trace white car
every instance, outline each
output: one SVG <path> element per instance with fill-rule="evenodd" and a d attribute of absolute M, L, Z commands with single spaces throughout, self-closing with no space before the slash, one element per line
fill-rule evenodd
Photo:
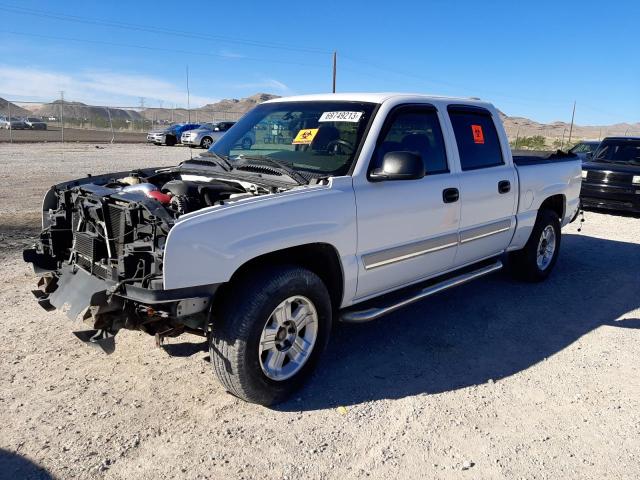
<path fill-rule="evenodd" d="M 577 217 L 581 182 L 581 162 L 573 155 L 513 157 L 497 110 L 491 104 L 477 100 L 416 95 L 363 93 L 300 96 L 267 101 L 249 112 L 204 155 L 174 167 L 131 171 L 84 178 L 55 186 L 44 197 L 41 241 L 23 254 L 41 276 L 38 302 L 47 309 L 62 309 L 70 318 L 83 317 L 94 329 L 75 333 L 82 339 L 112 352 L 116 333 L 123 329 L 140 329 L 161 339 L 187 332 L 208 337 L 214 372 L 228 391 L 248 401 L 269 405 L 286 399 L 307 378 L 321 358 L 334 322 L 367 322 L 439 292 L 499 270 L 506 255 L 514 262 L 516 273 L 529 280 L 542 281 L 551 273 L 560 251 L 562 227 Z M 236 146 L 249 131 L 266 132 L 279 140 L 259 144 L 250 153 Z"/>
<path fill-rule="evenodd" d="M 200 126 L 200 128 L 184 132 L 181 137 L 181 143 L 193 147 L 201 147 L 207 150 L 226 133 L 236 122 L 220 122 L 216 123 L 207 123 Z M 250 150 L 256 140 L 254 131 L 250 130 L 241 138 L 237 139 L 237 145 L 245 150 Z"/>

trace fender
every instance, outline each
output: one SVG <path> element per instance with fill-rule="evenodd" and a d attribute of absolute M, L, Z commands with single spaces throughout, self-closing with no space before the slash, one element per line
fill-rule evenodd
<path fill-rule="evenodd" d="M 356 258 L 357 240 L 355 196 L 351 177 L 333 177 L 327 185 L 294 189 L 284 193 L 258 197 L 219 207 L 213 207 L 184 217 L 170 230 L 165 247 L 163 273 L 164 289 L 170 289 L 228 282 L 238 268 L 253 258 L 279 250 L 311 243 L 325 243 L 334 247 L 339 254 L 345 282 L 344 299 L 352 299 L 357 279 L 357 263 Z"/>

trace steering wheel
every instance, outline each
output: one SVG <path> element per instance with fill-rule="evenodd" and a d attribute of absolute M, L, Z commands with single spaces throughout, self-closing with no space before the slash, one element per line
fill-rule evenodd
<path fill-rule="evenodd" d="M 355 147 L 349 142 L 345 140 L 339 139 L 329 141 L 326 146 L 326 151 L 331 155 L 335 155 L 339 153 L 349 155 L 353 154 L 355 151 Z M 343 151 L 343 147 L 349 150 L 350 151 Z"/>

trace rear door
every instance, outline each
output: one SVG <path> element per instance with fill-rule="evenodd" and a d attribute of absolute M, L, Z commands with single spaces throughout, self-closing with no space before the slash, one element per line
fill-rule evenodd
<path fill-rule="evenodd" d="M 517 205 L 517 182 L 516 173 L 509 156 L 504 151 L 509 145 L 502 145 L 491 111 L 480 107 L 461 105 L 450 105 L 447 110 L 455 138 L 461 171 L 460 178 L 460 197 L 461 207 L 460 230 L 460 242 L 455 260 L 455 266 L 461 266 L 502 252 L 509 244 L 515 228 L 515 216 Z"/>

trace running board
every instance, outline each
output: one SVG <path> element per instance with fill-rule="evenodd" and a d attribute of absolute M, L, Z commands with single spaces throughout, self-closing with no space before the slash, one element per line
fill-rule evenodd
<path fill-rule="evenodd" d="M 442 281 L 428 286 L 417 291 L 413 290 L 406 297 L 397 298 L 393 301 L 382 305 L 361 310 L 348 310 L 341 314 L 340 321 L 350 323 L 361 323 L 371 321 L 388 314 L 413 303 L 440 292 L 466 283 L 499 270 L 504 266 L 499 260 L 494 263 L 476 270 L 471 271 Z"/>

